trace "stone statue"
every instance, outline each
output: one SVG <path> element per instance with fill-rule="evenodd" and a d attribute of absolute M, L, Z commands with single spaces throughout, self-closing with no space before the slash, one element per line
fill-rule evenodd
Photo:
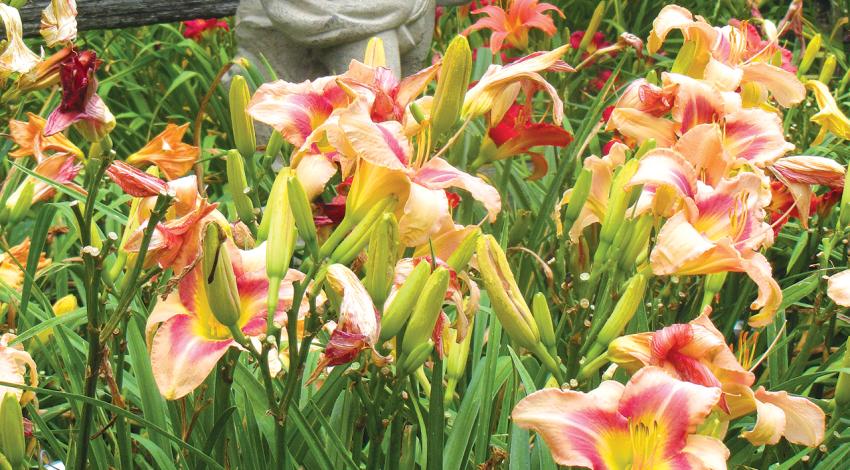
<path fill-rule="evenodd" d="M 387 64 L 399 77 L 409 75 L 421 68 L 430 48 L 435 16 L 435 0 L 241 0 L 236 16 L 236 33 L 239 49 L 238 54 L 247 58 L 261 70 L 260 53 L 267 59 L 280 78 L 292 82 L 300 82 L 308 79 L 345 72 L 351 59 L 362 60 L 369 39 L 376 36 L 383 40 Z M 436 0 L 441 5 L 462 5 L 470 0 Z"/>

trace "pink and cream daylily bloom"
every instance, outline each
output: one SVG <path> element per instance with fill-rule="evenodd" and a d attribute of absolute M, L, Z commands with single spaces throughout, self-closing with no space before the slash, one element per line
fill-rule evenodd
<path fill-rule="evenodd" d="M 161 394 L 167 399 L 171 400 L 183 397 L 199 386 L 211 372 L 220 358 L 232 347 L 240 347 L 231 335 L 230 330 L 216 320 L 209 304 L 202 269 L 197 266 L 180 281 L 177 289 L 169 294 L 166 299 L 157 303 L 147 321 L 146 334 L 154 377 Z M 258 336 L 266 331 L 267 309 L 266 305 L 269 286 L 265 265 L 265 245 L 246 251 L 240 250 L 229 240 L 225 245 L 229 252 L 239 297 L 240 317 L 236 326 L 248 337 Z M 275 317 L 275 321 L 285 324 L 287 311 L 293 302 L 293 282 L 303 280 L 304 274 L 290 269 L 280 287 L 280 298 Z M 302 313 L 309 310 L 309 300 L 304 298 L 300 307 Z"/>
<path fill-rule="evenodd" d="M 42 177 L 52 181 L 53 183 L 62 185 L 84 194 L 83 189 L 73 182 L 83 165 L 77 163 L 75 155 L 64 153 L 56 153 L 43 159 L 33 168 L 33 172 Z M 33 185 L 33 195 L 31 205 L 51 199 L 56 193 L 55 187 L 39 178 L 28 176 L 25 180 L 9 197 L 6 202 L 7 207 L 14 206 L 23 194 L 25 184 Z"/>
<path fill-rule="evenodd" d="M 0 338 L 0 381 L 15 384 L 37 387 L 39 383 L 37 367 L 30 354 L 25 351 L 22 344 L 9 345 L 17 337 L 10 333 L 5 333 Z M 0 385 L 0 397 L 10 393 L 15 396 L 22 405 L 29 403 L 36 395 L 32 392 L 26 392 L 19 388 Z"/>
<path fill-rule="evenodd" d="M 757 420 L 754 428 L 743 432 L 742 436 L 755 445 L 776 444 L 781 436 L 792 443 L 815 447 L 824 439 L 825 413 L 816 405 L 804 397 L 793 397 L 784 392 L 770 392 L 761 387 L 753 392 L 755 375 L 742 366 L 725 341 L 724 337 L 709 319 L 709 307 L 699 317 L 687 324 L 675 324 L 654 332 L 632 334 L 615 339 L 608 347 L 608 358 L 633 373 L 647 367 L 659 367 L 678 379 L 702 385 L 721 388 L 724 393 L 717 405 L 720 419 L 726 422 L 756 412 Z"/>
<path fill-rule="evenodd" d="M 77 23 L 76 19 L 77 13 L 75 0 L 51 0 L 50 4 L 42 11 L 40 28 L 40 32 L 49 48 L 61 43 L 73 43 L 77 35 Z"/>
<path fill-rule="evenodd" d="M 106 171 L 107 175 L 117 184 L 121 187 L 124 192 L 135 197 L 149 197 L 156 196 L 160 194 L 166 194 L 168 189 L 166 182 L 148 173 L 146 173 L 122 161 L 114 161 Z"/>
<path fill-rule="evenodd" d="M 834 188 L 840 188 L 844 187 L 845 170 L 842 165 L 829 158 L 816 156 L 787 156 L 779 159 L 768 167 L 780 182 L 787 187 L 793 197 L 802 225 L 807 228 L 813 193 L 812 185 L 819 185 Z"/>
<path fill-rule="evenodd" d="M 690 469 L 725 469 L 729 451 L 720 440 L 696 434 L 697 427 L 704 421 L 721 397 L 720 389 L 677 380 L 658 367 L 646 367 L 635 374 L 625 386 L 615 381 L 605 381 L 597 388 L 587 393 L 567 390 L 544 389 L 531 394 L 518 403 L 511 414 L 516 425 L 533 430 L 543 437 L 557 464 L 597 469 L 659 469 L 663 468 Z"/>
<path fill-rule="evenodd" d="M 766 258 L 756 250 L 772 244 L 773 236 L 771 227 L 765 221 L 765 206 L 770 202 L 770 190 L 762 185 L 762 178 L 752 173 L 742 173 L 729 180 L 723 180 L 715 189 L 701 184 L 694 199 L 685 198 L 683 209 L 667 220 L 659 233 L 650 257 L 653 272 L 657 275 L 698 275 L 725 272 L 745 272 L 758 286 L 758 297 L 751 305 L 752 310 L 760 309 L 760 313 L 750 318 L 750 326 L 763 326 L 770 323 L 782 298 L 781 290 L 771 273 L 772 269 Z"/>
<path fill-rule="evenodd" d="M 0 18 L 4 25 L 6 33 L 6 43 L 5 48 L 0 56 L 0 82 L 5 81 L 12 73 L 25 74 L 34 69 L 41 59 L 27 47 L 23 40 L 23 35 L 21 18 L 17 9 L 8 5 L 0 3 Z"/>

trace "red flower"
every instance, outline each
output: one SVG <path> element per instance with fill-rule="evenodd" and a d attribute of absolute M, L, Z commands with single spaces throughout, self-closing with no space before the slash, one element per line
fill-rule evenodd
<path fill-rule="evenodd" d="M 184 29 L 183 34 L 185 38 L 197 40 L 201 37 L 204 32 L 218 29 L 222 29 L 229 32 L 229 27 L 228 22 L 213 18 L 211 19 L 197 19 L 184 22 Z"/>
<path fill-rule="evenodd" d="M 156 196 L 167 191 L 167 184 L 162 180 L 140 170 L 122 161 L 114 161 L 107 170 L 107 175 L 128 194 L 135 197 L 147 197 Z"/>
<path fill-rule="evenodd" d="M 62 99 L 60 105 L 48 117 L 43 133 L 48 136 L 61 132 L 73 124 L 83 121 L 90 125 L 85 128 L 77 128 L 92 140 L 96 140 L 104 134 L 109 132 L 115 126 L 115 120 L 103 101 L 96 93 L 97 89 L 97 81 L 95 77 L 95 73 L 101 62 L 94 51 L 88 50 L 81 52 L 73 51 L 59 64 L 59 76 L 62 89 Z"/>
<path fill-rule="evenodd" d="M 589 43 L 583 54 L 585 58 L 597 50 L 613 45 L 610 42 L 606 41 L 604 33 L 600 32 L 595 32 L 592 39 Z M 584 30 L 574 31 L 570 36 L 570 44 L 573 49 L 578 49 L 586 33 Z"/>
<path fill-rule="evenodd" d="M 597 76 L 590 80 L 590 85 L 596 89 L 600 91 L 604 89 L 605 85 L 612 74 L 611 70 L 606 69 L 599 72 Z"/>

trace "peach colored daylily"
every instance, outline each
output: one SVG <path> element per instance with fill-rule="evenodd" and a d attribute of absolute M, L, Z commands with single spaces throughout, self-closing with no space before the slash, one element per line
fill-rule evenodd
<path fill-rule="evenodd" d="M 213 369 L 220 358 L 232 347 L 240 347 L 233 338 L 228 328 L 217 321 L 209 305 L 202 269 L 197 265 L 189 274 L 182 278 L 176 290 L 170 293 L 166 299 L 157 303 L 147 321 L 146 334 L 155 381 L 162 395 L 167 399 L 172 400 L 185 396 L 199 386 Z M 269 285 L 265 265 L 265 244 L 246 251 L 238 249 L 228 240 L 225 245 L 229 253 L 236 281 L 241 312 L 237 325 L 247 337 L 258 336 L 266 331 L 267 309 L 266 305 Z M 286 324 L 286 313 L 293 301 L 293 282 L 303 280 L 304 274 L 290 269 L 280 287 L 280 299 L 275 315 L 276 321 Z M 305 312 L 309 310 L 309 301 L 305 296 L 299 310 Z"/>
<path fill-rule="evenodd" d="M 833 275 L 828 278 L 828 284 L 827 295 L 837 304 L 844 307 L 850 307 L 850 270 L 845 270 Z"/>
<path fill-rule="evenodd" d="M 770 201 L 770 191 L 762 185 L 762 178 L 752 173 L 741 173 L 732 179 L 721 181 L 715 189 L 701 184 L 695 198 L 684 198 L 684 209 L 667 220 L 659 233 L 650 257 L 653 272 L 657 275 L 695 275 L 725 272 L 745 272 L 758 286 L 758 298 L 750 305 L 753 310 L 759 309 L 760 313 L 750 318 L 750 326 L 763 326 L 770 323 L 782 298 L 781 290 L 771 273 L 771 267 L 766 258 L 756 250 L 772 244 L 773 234 L 769 225 L 764 222 L 765 214 L 764 208 Z"/>
<path fill-rule="evenodd" d="M 77 24 L 76 17 L 77 13 L 75 0 L 51 0 L 50 4 L 42 11 L 40 28 L 40 32 L 49 47 L 52 47 L 60 43 L 71 43 L 76 39 L 77 33 Z"/>
<path fill-rule="evenodd" d="M 28 238 L 18 244 L 11 247 L 6 251 L 0 252 L 0 284 L 15 290 L 20 290 L 23 284 L 24 278 L 24 273 L 20 267 L 26 268 L 30 247 L 30 240 Z M 43 270 L 52 262 L 41 252 L 37 266 L 37 271 Z"/>
<path fill-rule="evenodd" d="M 25 74 L 31 71 L 40 61 L 40 57 L 29 49 L 23 41 L 23 35 L 21 18 L 17 9 L 8 5 L 0 3 L 0 18 L 4 25 L 6 33 L 6 41 L 5 48 L 0 56 L 0 83 L 4 82 L 12 73 Z"/>
<path fill-rule="evenodd" d="M 37 367 L 30 354 L 26 352 L 21 344 L 9 345 L 17 337 L 10 333 L 5 333 L 0 338 L 0 381 L 16 384 L 37 387 L 39 383 Z M 36 395 L 32 392 L 25 392 L 21 389 L 7 386 L 0 386 L 0 397 L 10 393 L 16 397 L 23 406 L 29 403 Z"/>
<path fill-rule="evenodd" d="M 509 48 L 526 49 L 528 45 L 528 33 L 533 28 L 543 31 L 546 35 L 551 36 L 555 34 L 557 30 L 551 17 L 545 14 L 548 11 L 555 11 L 564 19 L 564 13 L 554 5 L 547 3 L 538 3 L 538 0 L 514 0 L 509 3 L 507 10 L 495 5 L 487 5 L 472 11 L 473 14 L 483 14 L 488 15 L 479 19 L 472 25 L 465 29 L 462 34 L 467 35 L 473 31 L 488 29 L 492 31 L 490 38 L 490 48 L 493 54 L 497 54 L 500 50 Z"/>
<path fill-rule="evenodd" d="M 597 388 L 587 393 L 568 390 L 544 389 L 531 394 L 518 403 L 511 414 L 514 422 L 521 427 L 531 429 L 541 435 L 559 465 L 599 469 L 647 469 L 676 468 L 725 469 L 729 451 L 721 441 L 707 436 L 696 434 L 697 427 L 703 422 L 721 397 L 720 389 L 677 380 L 658 367 L 646 367 L 635 374 L 625 386 L 615 381 L 605 381 Z"/>
<path fill-rule="evenodd" d="M 20 158 L 32 156 L 38 161 L 42 161 L 48 156 L 46 152 L 67 153 L 83 159 L 84 153 L 62 133 L 57 133 L 48 137 L 44 136 L 43 131 L 46 123 L 45 119 L 32 113 L 27 113 L 28 121 L 9 120 L 10 135 L 19 148 L 8 155 L 13 158 Z"/>
<path fill-rule="evenodd" d="M 181 142 L 190 123 L 178 126 L 170 122 L 164 130 L 150 141 L 141 149 L 125 159 L 129 164 L 141 167 L 151 164 L 156 165 L 167 180 L 173 180 L 184 175 L 190 170 L 200 155 L 200 148 Z"/>
<path fill-rule="evenodd" d="M 819 407 L 804 397 L 793 397 L 784 392 L 770 392 L 761 387 L 752 391 L 755 375 L 742 367 L 709 317 L 709 307 L 699 317 L 687 324 L 675 324 L 654 332 L 640 333 L 617 338 L 609 345 L 608 358 L 633 373 L 647 367 L 659 367 L 681 380 L 712 387 L 720 387 L 724 393 L 718 404 L 720 419 L 726 422 L 751 413 L 757 412 L 757 420 L 753 429 L 744 431 L 741 435 L 755 445 L 776 444 L 781 436 L 792 443 L 815 447 L 823 441 L 825 429 L 825 414 Z"/>
<path fill-rule="evenodd" d="M 816 156 L 787 156 L 779 159 L 768 167 L 780 182 L 785 185 L 793 196 L 800 220 L 804 228 L 807 228 L 813 192 L 812 185 L 819 185 L 834 188 L 842 188 L 844 184 L 845 169 L 842 165 L 829 158 Z"/>

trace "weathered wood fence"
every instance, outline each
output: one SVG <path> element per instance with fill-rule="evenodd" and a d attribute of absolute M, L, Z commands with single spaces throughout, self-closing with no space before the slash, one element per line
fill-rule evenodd
<path fill-rule="evenodd" d="M 78 14 L 78 30 L 112 29 L 204 18 L 217 18 L 235 15 L 239 0 L 77 0 Z M 31 0 L 21 11 L 25 35 L 30 36 L 38 34 L 41 12 L 50 0 Z"/>

